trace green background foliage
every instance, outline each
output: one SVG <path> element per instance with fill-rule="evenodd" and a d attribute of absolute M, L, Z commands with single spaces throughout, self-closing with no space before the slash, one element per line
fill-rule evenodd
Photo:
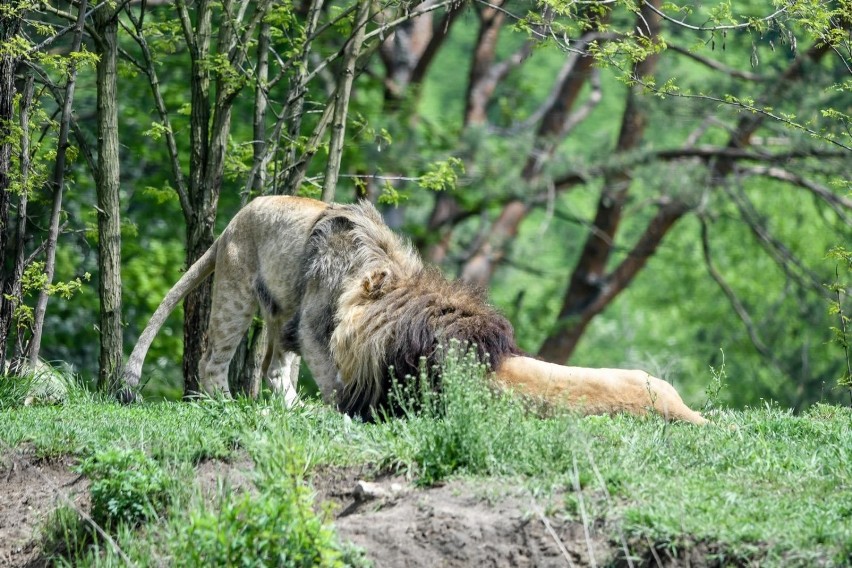
<path fill-rule="evenodd" d="M 843 397 L 835 382 L 847 366 L 845 354 L 830 342 L 837 315 L 826 313 L 830 298 L 813 290 L 835 280 L 835 262 L 825 258 L 827 250 L 850 239 L 849 212 L 841 216 L 807 191 L 761 177 L 708 180 L 708 168 L 692 162 L 655 160 L 652 153 L 676 147 L 704 121 L 700 145 L 725 145 L 731 125 L 751 114 L 770 113 L 774 116 L 759 132 L 763 151 L 814 151 L 814 156 L 790 161 L 790 168 L 844 196 L 850 164 L 820 158 L 832 141 L 848 145 L 849 76 L 839 59 L 824 58 L 807 70 L 815 80 L 785 83 L 781 99 L 763 104 L 762 97 L 777 86 L 777 76 L 816 42 L 832 38 L 849 9 L 844 3 L 794 2 L 772 9 L 760 2 L 663 5 L 664 12 L 704 28 L 702 32 L 671 24 L 660 33 L 667 46 L 652 78 L 630 76 L 631 66 L 662 47 L 632 34 L 597 47 L 601 101 L 558 146 L 545 168 L 545 177 L 557 178 L 565 171 L 588 173 L 586 181 L 536 206 L 519 228 L 488 286 L 492 300 L 511 318 L 521 346 L 533 354 L 562 323 L 556 323 L 562 296 L 588 234 L 601 191 L 601 176 L 590 174 L 603 164 L 634 162 L 631 191 L 609 269 L 626 259 L 661 199 L 675 197 L 688 202 L 694 211 L 675 226 L 634 282 L 591 323 L 570 362 L 578 365 L 640 367 L 674 382 L 695 403 L 724 355 L 730 380 L 721 397 L 737 407 L 769 399 L 797 408 Z M 534 129 L 518 127 L 539 109 L 589 16 L 579 4 L 552 2 L 554 35 L 534 46 L 526 63 L 498 82 L 485 126 L 463 125 L 466 86 L 479 25 L 479 5 L 464 6 L 423 82 L 391 103 L 386 100 L 384 69 L 377 56 L 365 60 L 353 92 L 337 200 L 348 201 L 373 183 L 390 224 L 408 234 L 425 253 L 444 236 L 426 226 L 436 195 L 447 192 L 470 214 L 456 226 L 441 266 L 449 276 L 459 274 L 466 256 L 509 198 L 530 196 L 519 173 L 534 141 Z M 124 340 L 128 351 L 150 314 L 183 270 L 185 227 L 163 138 L 164 128 L 155 110 L 146 76 L 138 69 L 139 47 L 124 33 L 118 34 L 121 47 L 129 57 L 120 62 L 119 105 L 121 149 L 122 265 Z M 97 367 L 97 247 L 94 181 L 76 141 L 72 150 L 55 282 L 83 284 L 70 298 L 51 298 L 42 359 L 68 362 L 83 377 L 94 377 Z M 180 23 L 171 10 L 151 9 L 144 24 L 185 171 L 189 154 L 190 100 L 187 49 Z M 244 179 L 251 164 L 252 97 L 240 96 L 235 103 L 216 231 L 239 209 Z M 146 396 L 174 398 L 180 394 L 181 313 L 174 314 L 156 340 L 146 361 Z M 55 104 L 42 88 L 32 130 L 37 141 L 29 189 L 34 220 L 43 220 L 49 202 L 43 183 L 55 154 Z M 274 3 L 266 18 L 281 58 L 296 57 L 303 43 L 303 15 L 289 3 Z M 90 48 L 79 60 L 75 118 L 89 148 L 94 148 L 95 72 Z M 648 115 L 643 145 L 619 156 L 613 151 L 628 90 L 641 82 L 637 103 Z M 702 253 L 698 214 L 707 225 L 714 264 L 745 307 L 770 355 L 760 354 L 729 301 L 710 276 Z M 518 4 L 495 49 L 498 60 L 517 52 L 541 21 L 542 5 Z M 754 207 L 760 222 L 799 264 L 775 261 L 745 222 L 733 197 L 742 193 Z M 309 84 L 302 138 L 289 142 L 300 149 L 317 118 L 327 81 Z M 631 30 L 639 4 L 619 3 L 600 33 Z M 317 196 L 328 148 L 321 147 L 302 187 L 284 189 Z M 757 77 L 745 82 L 675 51 L 677 47 Z M 228 77 L 230 87 L 245 81 L 219 54 L 206 63 L 214 77 Z M 67 61 L 54 53 L 38 62 L 60 86 Z M 313 46 L 317 59 L 339 50 L 339 38 L 321 35 Z M 328 14 L 340 14 L 350 3 L 331 3 Z M 592 87 L 584 85 L 580 101 L 592 96 Z M 782 6 L 777 18 L 760 19 Z M 25 299 L 32 305 L 35 289 Z"/>

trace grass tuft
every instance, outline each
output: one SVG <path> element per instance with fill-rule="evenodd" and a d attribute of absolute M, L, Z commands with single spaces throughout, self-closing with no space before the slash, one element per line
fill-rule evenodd
<path fill-rule="evenodd" d="M 120 523 L 137 525 L 157 517 L 168 504 L 170 478 L 160 464 L 139 449 L 119 449 L 111 448 L 98 452 L 82 461 L 77 470 L 89 478 L 93 520 L 102 527 L 111 528 Z"/>

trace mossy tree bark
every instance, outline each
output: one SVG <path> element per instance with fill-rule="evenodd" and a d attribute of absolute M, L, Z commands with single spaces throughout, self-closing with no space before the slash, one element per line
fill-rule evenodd
<path fill-rule="evenodd" d="M 99 317 L 100 343 L 98 385 L 100 389 L 113 391 L 121 386 L 117 383 L 122 362 L 123 341 L 121 320 L 122 306 L 121 266 L 120 201 L 119 195 L 120 181 L 117 93 L 117 12 L 107 6 L 95 12 L 95 27 L 98 33 L 97 98 L 98 163 L 97 178 L 98 255 L 100 312 Z"/>
<path fill-rule="evenodd" d="M 6 298 L 13 286 L 13 271 L 7 258 L 7 252 L 11 231 L 9 216 L 12 195 L 10 191 L 13 146 L 9 134 L 14 117 L 15 71 L 18 64 L 18 57 L 4 51 L 0 56 L 0 293 L 0 367 L 0 371 L 5 369 L 7 342 L 12 323 L 13 304 Z M 7 9 L 0 12 L 0 45 L 14 38 L 19 32 L 24 15 L 21 6 L 24 2 L 11 2 Z"/>

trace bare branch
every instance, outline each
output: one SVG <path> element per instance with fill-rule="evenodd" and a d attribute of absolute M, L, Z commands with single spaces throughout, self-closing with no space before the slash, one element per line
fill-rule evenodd
<path fill-rule="evenodd" d="M 282 128 L 282 121 L 289 120 L 288 135 L 292 143 L 287 150 L 284 160 L 286 168 L 292 167 L 296 161 L 297 144 L 295 143 L 301 131 L 305 96 L 307 89 L 307 77 L 306 72 L 311 54 L 312 42 L 306 41 L 302 48 L 302 52 L 299 59 L 300 63 L 291 79 L 287 101 L 275 128 L 275 136 L 270 147 L 263 160 L 264 167 L 273 154 L 273 150 L 277 148 Z M 312 36 L 318 24 L 319 18 L 323 4 L 323 0 L 312 0 L 308 10 L 305 32 L 306 36 Z M 299 187 L 294 180 L 285 177 L 283 186 L 287 192 L 294 191 Z"/>
<path fill-rule="evenodd" d="M 306 171 L 313 157 L 319 149 L 320 142 L 332 120 L 334 107 L 333 101 L 336 94 L 332 94 L 324 106 L 323 113 L 311 136 L 305 145 L 305 149 L 301 154 L 296 162 L 289 164 L 287 168 L 278 175 L 287 182 L 294 188 L 298 188 L 304 180 Z"/>
<path fill-rule="evenodd" d="M 144 71 L 148 77 L 158 114 L 162 124 L 172 171 L 181 208 L 185 216 L 192 215 L 193 207 L 189 198 L 187 185 L 180 162 L 176 141 L 170 118 L 160 88 L 160 84 L 152 54 L 142 29 L 142 20 L 144 16 L 144 4 L 138 20 L 130 10 L 126 12 L 135 28 L 135 33 L 125 26 L 125 28 L 142 50 L 145 66 Z"/>
<path fill-rule="evenodd" d="M 776 166 L 757 165 L 748 167 L 738 167 L 737 172 L 741 174 L 763 176 L 792 184 L 807 190 L 827 203 L 846 224 L 852 226 L 852 217 L 848 216 L 846 211 L 852 211 L 852 199 L 837 194 L 822 185 L 812 181 L 792 172 Z"/>
<path fill-rule="evenodd" d="M 753 26 L 752 22 L 740 24 L 709 26 L 696 26 L 688 24 L 681 20 L 677 20 L 666 14 L 661 10 L 651 4 L 646 0 L 642 4 L 664 19 L 681 27 L 695 31 L 720 31 L 744 29 Z M 787 7 L 782 7 L 771 14 L 757 20 L 766 22 L 771 21 L 787 11 Z"/>
<path fill-rule="evenodd" d="M 544 164 L 553 152 L 563 133 L 571 120 L 571 113 L 579 97 L 582 87 L 592 74 L 591 70 L 595 59 L 588 53 L 579 54 L 573 53 L 569 58 L 560 75 L 562 79 L 548 99 L 549 104 L 543 113 L 536 135 L 537 143 L 529 155 L 522 173 L 523 179 L 530 181 L 539 175 Z M 598 38 L 597 32 L 587 32 L 578 41 L 584 48 Z"/>
<path fill-rule="evenodd" d="M 29 53 L 32 54 L 43 51 L 57 40 L 69 32 L 76 29 L 76 24 L 71 24 L 63 28 L 53 35 L 29 49 Z M 93 37 L 97 37 L 97 33 L 89 26 L 85 24 L 85 20 L 89 18 L 94 12 L 109 4 L 111 0 L 105 0 L 93 7 L 84 16 L 84 23 L 83 28 Z M 76 18 L 69 13 L 55 10 L 54 14 L 67 19 L 74 22 Z M 115 7 L 115 12 L 119 13 L 131 0 L 124 0 Z M 45 7 L 50 6 L 46 2 Z"/>
<path fill-rule="evenodd" d="M 554 181 L 557 190 L 563 191 L 578 184 L 586 183 L 595 178 L 622 169 L 660 161 L 674 161 L 690 159 L 698 159 L 706 163 L 711 164 L 721 161 L 738 162 L 752 161 L 767 164 L 776 164 L 787 163 L 791 160 L 801 158 L 846 159 L 849 152 L 802 148 L 798 148 L 783 152 L 769 153 L 751 149 L 728 146 L 716 147 L 718 146 L 698 146 L 633 153 L 626 156 L 619 156 L 617 160 L 610 156 L 605 162 L 592 165 L 582 171 L 565 172 Z M 839 203 L 845 206 L 850 200 L 844 199 Z M 534 202 L 540 201 L 537 197 Z M 753 173 L 758 174 L 759 170 Z"/>
<path fill-rule="evenodd" d="M 781 269 L 804 289 L 809 289 L 830 300 L 832 295 L 823 285 L 823 279 L 811 270 L 785 245 L 771 234 L 754 205 L 741 188 L 735 191 L 726 187 L 725 190 L 740 211 L 741 217 L 758 241 Z"/>
<path fill-rule="evenodd" d="M 767 81 L 767 77 L 757 74 L 733 68 L 715 60 L 700 55 L 688 49 L 678 45 L 667 42 L 667 49 L 688 57 L 702 64 L 711 69 L 718 71 L 732 77 L 757 82 Z"/>
<path fill-rule="evenodd" d="M 376 38 L 381 38 L 396 27 L 409 20 L 419 16 L 442 8 L 451 5 L 458 0 L 445 0 L 424 8 L 408 13 L 401 17 L 386 23 L 373 30 L 365 35 L 362 43 L 366 43 Z M 331 54 L 325 58 L 309 73 L 305 76 L 305 83 L 309 82 L 320 73 L 332 62 L 342 56 L 344 52 L 344 47 L 339 50 Z M 327 29 L 328 25 L 324 25 L 315 32 L 314 37 L 320 34 L 323 30 Z M 309 41 L 314 38 L 309 38 Z"/>
<path fill-rule="evenodd" d="M 355 77 L 355 67 L 364 40 L 365 28 L 370 14 L 371 0 L 361 0 L 356 17 L 355 30 L 346 45 L 343 66 L 340 74 L 341 78 L 334 101 L 334 110 L 331 139 L 329 143 L 329 155 L 322 195 L 323 201 L 329 202 L 333 200 L 340 168 L 341 162 L 351 88 Z"/>
<path fill-rule="evenodd" d="M 548 361 L 564 361 L 570 356 L 585 329 L 594 317 L 604 310 L 620 293 L 626 289 L 655 253 L 665 237 L 674 226 L 690 209 L 688 205 L 678 200 L 666 200 L 661 205 L 657 213 L 648 223 L 645 230 L 625 259 L 607 276 L 600 278 L 593 274 L 578 270 L 574 271 L 569 288 L 553 330 L 539 349 L 538 355 Z"/>
<path fill-rule="evenodd" d="M 698 215 L 701 227 L 701 234 L 702 250 L 706 266 L 711 277 L 717 284 L 730 303 L 732 308 L 744 325 L 751 341 L 754 346 L 761 355 L 772 362 L 777 368 L 778 364 L 772 352 L 761 339 L 758 334 L 752 319 L 747 310 L 734 291 L 714 265 L 711 254 L 707 222 L 704 216 Z"/>

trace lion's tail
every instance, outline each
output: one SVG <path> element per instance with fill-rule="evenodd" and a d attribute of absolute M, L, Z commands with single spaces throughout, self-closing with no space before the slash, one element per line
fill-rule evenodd
<path fill-rule="evenodd" d="M 123 390 L 118 397 L 126 402 L 135 399 L 140 380 L 142 368 L 147 352 L 155 337 L 168 317 L 182 299 L 214 271 L 219 240 L 217 240 L 184 274 L 166 295 L 152 316 L 139 338 L 128 360 L 123 373 Z"/>
<path fill-rule="evenodd" d="M 614 369 L 599 369 L 561 366 L 522 356 L 514 356 L 505 358 L 495 373 L 497 381 L 505 388 L 511 389 L 517 393 L 535 397 L 548 404 L 563 405 L 587 414 L 610 414 L 625 412 L 642 415 L 654 410 L 668 420 L 679 420 L 701 425 L 708 421 L 686 406 L 677 392 L 670 384 L 641 371 Z"/>

